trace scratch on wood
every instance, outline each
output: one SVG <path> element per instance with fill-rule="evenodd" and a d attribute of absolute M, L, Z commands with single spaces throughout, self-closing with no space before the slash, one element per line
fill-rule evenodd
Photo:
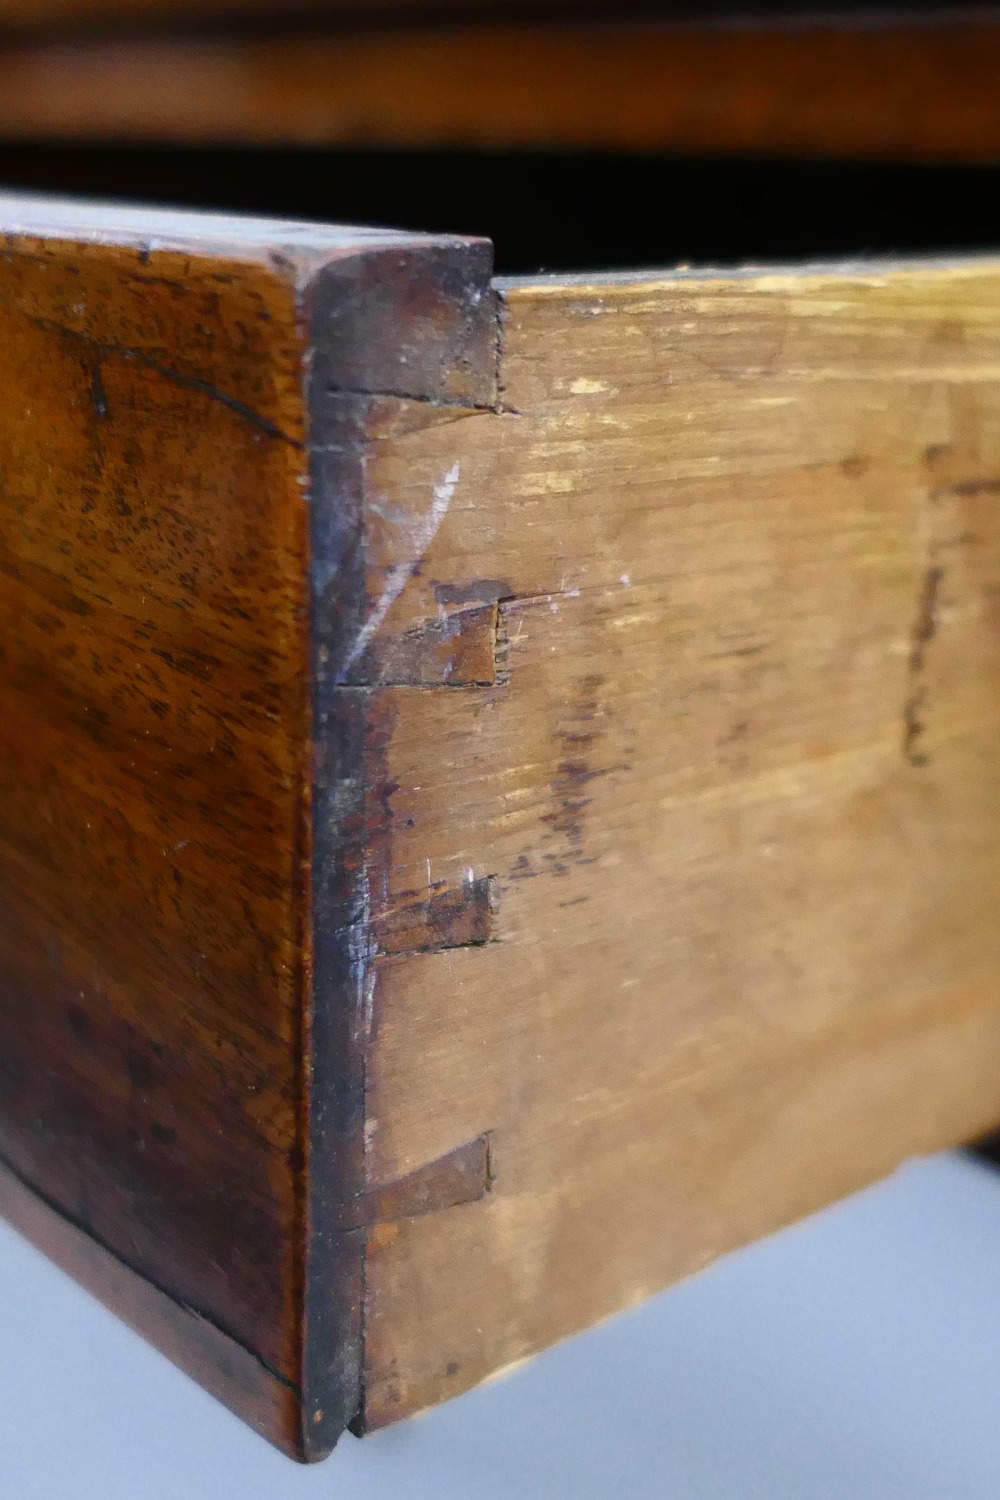
<path fill-rule="evenodd" d="M 338 671 L 335 679 L 338 684 L 344 684 L 351 669 L 385 620 L 392 606 L 415 571 L 440 528 L 455 492 L 460 474 L 460 465 L 457 461 L 433 487 L 431 508 L 414 534 L 414 556 L 390 570 L 387 582 L 374 608 L 359 630 Z"/>
<path fill-rule="evenodd" d="M 302 442 L 288 434 L 247 404 L 228 394 L 202 378 L 188 374 L 158 361 L 139 348 L 95 339 L 90 335 L 53 320 L 40 317 L 32 317 L 34 325 L 48 332 L 54 332 L 84 345 L 101 355 L 115 357 L 154 371 L 170 381 L 203 395 L 227 408 L 270 437 L 278 439 L 302 451 L 305 446 Z"/>

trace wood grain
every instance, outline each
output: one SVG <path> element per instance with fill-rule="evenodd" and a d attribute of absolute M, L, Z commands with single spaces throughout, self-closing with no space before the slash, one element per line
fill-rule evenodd
<path fill-rule="evenodd" d="M 908 1154 L 969 1140 L 1000 1121 L 1000 764 L 1000 268 L 989 260 L 491 283 L 489 246 L 479 241 L 2 199 L 0 273 L 0 1211 L 235 1410 L 296 1458 L 322 1457 L 348 1421 L 361 1431 L 415 1412 L 887 1171 Z"/>
<path fill-rule="evenodd" d="M 468 355 L 484 316 L 456 298 L 485 252 L 465 242 L 3 199 L 0 203 L 0 344 L 4 377 L 0 421 L 0 911 L 0 1161 L 14 1218 L 276 1442 L 304 1459 L 326 1452 L 358 1407 L 361 1244 L 340 1211 L 355 1195 L 353 1140 L 362 1123 L 353 1073 L 356 991 L 338 968 L 353 929 L 331 895 L 358 840 L 343 809 L 352 767 L 339 771 L 340 810 L 323 776 L 343 752 L 322 699 L 321 614 L 335 577 L 340 615 L 351 610 L 350 505 L 335 488 L 360 463 L 340 389 L 396 378 L 410 348 L 410 390 L 428 400 L 452 378 L 437 360 Z M 495 324 L 488 314 L 489 362 L 495 374 Z"/>
<path fill-rule="evenodd" d="M 301 611 L 304 540 L 296 498 L 303 432 L 296 377 L 299 354 L 293 295 L 266 266 L 124 247 L 78 245 L 17 233 L 4 236 L 0 298 L 4 371 L 0 469 L 4 477 L 0 596 L 4 714 L 0 748 L 0 903 L 4 912 L 0 990 L 0 1153 L 22 1179 L 158 1287 L 253 1352 L 279 1382 L 296 1385 L 295 1226 L 301 1220 L 296 1042 L 302 993 L 297 923 L 306 706 L 294 620 Z"/>
<path fill-rule="evenodd" d="M 263 36 L 106 38 L 10 43 L 0 54 L 0 133 L 5 139 L 520 148 L 586 147 L 693 152 L 753 152 L 794 157 L 822 155 L 874 160 L 984 162 L 1000 156 L 1000 23 L 943 15 L 920 23 L 876 18 L 861 27 L 826 24 L 725 28 L 694 24 L 496 21 L 416 28 L 407 25 L 281 31 Z"/>
<path fill-rule="evenodd" d="M 491 1190 L 478 1200 L 370 1230 L 366 1271 L 364 1424 L 376 1427 L 444 1397 L 888 1171 L 905 1156 L 967 1140 L 1000 1119 L 1000 952 L 995 915 L 1000 886 L 1000 639 L 1000 275 L 994 265 L 922 265 L 519 283 L 502 286 L 501 408 L 411 430 L 388 408 L 372 431 L 367 480 L 369 595 L 378 599 L 413 531 L 399 517 L 424 514 L 442 472 L 455 476 L 450 504 L 380 629 L 395 638 L 460 599 L 499 602 L 494 685 L 377 690 L 385 728 L 372 801 L 386 809 L 383 902 L 491 877 L 497 896 L 492 943 L 376 955 L 365 1173 L 372 1193 L 484 1133 L 490 1137 Z"/>

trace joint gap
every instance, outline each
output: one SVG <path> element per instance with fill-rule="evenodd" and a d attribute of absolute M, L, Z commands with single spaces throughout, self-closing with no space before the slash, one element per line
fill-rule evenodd
<path fill-rule="evenodd" d="M 440 396 L 436 397 L 415 394 L 401 390 L 378 390 L 356 387 L 328 387 L 327 393 L 332 396 L 340 396 L 349 398 L 398 400 L 443 409 L 454 409 L 471 412 L 496 412 L 498 408 L 494 404 L 472 402 L 463 399 Z"/>

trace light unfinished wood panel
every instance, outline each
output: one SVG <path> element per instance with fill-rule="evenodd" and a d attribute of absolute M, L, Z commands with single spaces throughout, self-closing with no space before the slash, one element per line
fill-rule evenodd
<path fill-rule="evenodd" d="M 365 1306 L 366 1422 L 375 1426 L 446 1395 L 892 1168 L 905 1155 L 962 1141 L 1000 1118 L 1000 839 L 1000 614 L 1000 275 L 991 265 L 924 265 L 503 285 L 500 410 L 440 408 L 418 423 L 404 401 L 372 406 L 365 483 L 369 613 L 362 632 L 383 647 L 472 602 L 495 606 L 496 677 L 490 685 L 379 688 L 379 776 L 388 843 L 376 899 L 441 895 L 492 877 L 498 895 L 490 942 L 376 958 L 366 1099 L 367 1179 L 374 1190 L 483 1135 L 490 1141 L 491 1190 L 473 1202 L 376 1226 L 369 1235 Z"/>

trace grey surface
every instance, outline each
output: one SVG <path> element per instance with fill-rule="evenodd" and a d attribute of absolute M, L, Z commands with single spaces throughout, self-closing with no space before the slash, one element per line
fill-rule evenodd
<path fill-rule="evenodd" d="M 8 1230 L 0 1230 L 0 1500 L 293 1500 L 320 1495 L 365 1500 L 583 1500 L 618 1496 L 694 1500 L 999 1500 L 1000 1488 L 1000 1175 L 960 1157 L 942 1157 L 914 1164 L 880 1187 L 728 1260 L 648 1304 L 546 1354 L 509 1377 L 361 1444 L 348 1437 L 326 1465 L 299 1470 L 242 1427 Z"/>

